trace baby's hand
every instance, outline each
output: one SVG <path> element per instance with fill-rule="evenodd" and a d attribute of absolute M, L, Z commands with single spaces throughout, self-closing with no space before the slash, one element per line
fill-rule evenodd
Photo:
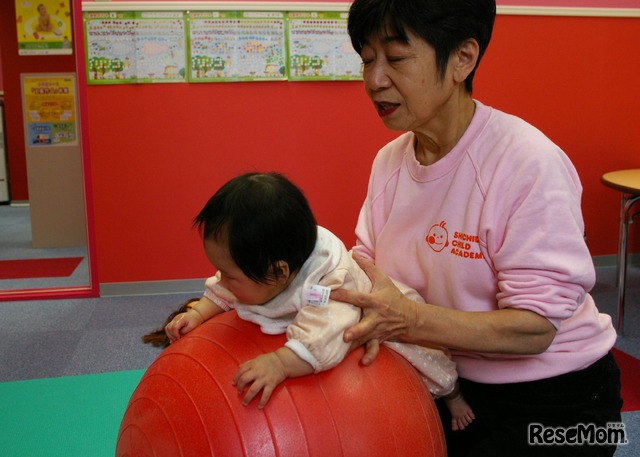
<path fill-rule="evenodd" d="M 279 358 L 275 353 L 271 352 L 260 356 L 241 364 L 233 379 L 233 385 L 237 386 L 238 394 L 242 394 L 246 386 L 250 386 L 249 387 L 242 401 L 246 407 L 258 393 L 262 390 L 262 395 L 258 404 L 258 408 L 263 408 L 267 403 L 276 387 L 287 378 L 284 368 Z"/>
<path fill-rule="evenodd" d="M 183 335 L 191 331 L 203 322 L 203 317 L 196 311 L 191 308 L 188 312 L 176 315 L 172 321 L 165 326 L 165 331 L 169 339 L 170 343 L 173 343 L 179 339 Z"/>

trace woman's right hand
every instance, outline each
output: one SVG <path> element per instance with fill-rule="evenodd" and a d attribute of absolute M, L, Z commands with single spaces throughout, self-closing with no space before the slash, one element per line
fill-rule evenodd
<path fill-rule="evenodd" d="M 406 336 L 411 335 L 411 330 L 416 324 L 416 303 L 406 298 L 389 277 L 376 267 L 374 263 L 355 254 L 353 257 L 370 279 L 373 285 L 371 293 L 365 293 L 342 289 L 332 291 L 331 298 L 338 301 L 346 302 L 363 309 L 363 316 L 360 322 L 346 330 L 344 334 L 344 342 L 351 342 L 354 347 L 366 344 L 366 350 L 362 360 L 363 365 L 368 365 L 373 362 L 379 351 L 379 344 L 388 340 L 402 341 Z"/>
<path fill-rule="evenodd" d="M 196 328 L 198 326 L 204 321 L 201 315 L 194 309 L 190 309 L 186 313 L 182 313 L 175 316 L 173 320 L 165 326 L 165 331 L 171 344 L 178 340 L 182 336 Z"/>

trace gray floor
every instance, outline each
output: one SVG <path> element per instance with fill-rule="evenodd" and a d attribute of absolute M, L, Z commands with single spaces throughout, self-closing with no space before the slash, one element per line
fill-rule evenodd
<path fill-rule="evenodd" d="M 160 351 L 141 342 L 140 337 L 149 331 L 160 326 L 168 314 L 189 296 L 167 295 L 165 296 L 111 297 L 87 299 L 0 302 L 0 321 L 5 324 L 0 332 L 1 349 L 0 356 L 0 382 L 37 378 L 66 376 L 147 368 Z"/>

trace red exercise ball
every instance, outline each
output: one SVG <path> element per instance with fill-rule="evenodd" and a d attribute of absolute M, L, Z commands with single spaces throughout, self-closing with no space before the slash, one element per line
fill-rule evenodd
<path fill-rule="evenodd" d="M 442 428 L 434 402 L 417 373 L 405 359 L 384 347 L 372 366 L 364 367 L 359 362 L 363 349 L 354 351 L 338 366 L 326 372 L 287 380 L 278 387 L 263 410 L 258 409 L 256 399 L 245 408 L 231 382 L 239 364 L 260 354 L 275 350 L 285 343 L 285 335 L 264 335 L 256 325 L 239 319 L 234 310 L 215 317 L 164 350 L 146 371 L 132 395 L 120 426 L 116 450 L 116 457 L 166 456 L 171 457 L 239 456 L 256 457 L 276 456 L 289 457 L 316 456 L 378 457 L 446 456 L 446 447 Z"/>

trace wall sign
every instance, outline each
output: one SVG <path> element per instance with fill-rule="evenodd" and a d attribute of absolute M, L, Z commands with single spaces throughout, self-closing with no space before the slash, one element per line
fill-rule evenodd
<path fill-rule="evenodd" d="M 69 0 L 15 0 L 17 33 L 19 55 L 72 54 L 72 38 L 71 13 Z"/>
<path fill-rule="evenodd" d="M 362 60 L 353 49 L 347 30 L 347 24 L 348 12 L 289 12 L 288 17 L 288 45 L 289 57 L 288 62 L 289 80 L 360 80 L 362 73 Z"/>
<path fill-rule="evenodd" d="M 285 16 L 284 12 L 225 11 L 189 12 L 190 56 L 190 66 L 189 79 L 193 82 L 281 80 L 286 78 Z"/>
<path fill-rule="evenodd" d="M 76 79 L 74 74 L 21 74 L 26 139 L 27 147 L 38 147 L 72 145 L 76 145 L 78 140 L 77 135 Z"/>
<path fill-rule="evenodd" d="M 88 84 L 114 84 L 146 82 L 186 82 L 186 56 L 185 13 L 181 11 L 135 12 L 112 11 L 84 13 L 86 49 L 87 78 Z"/>

